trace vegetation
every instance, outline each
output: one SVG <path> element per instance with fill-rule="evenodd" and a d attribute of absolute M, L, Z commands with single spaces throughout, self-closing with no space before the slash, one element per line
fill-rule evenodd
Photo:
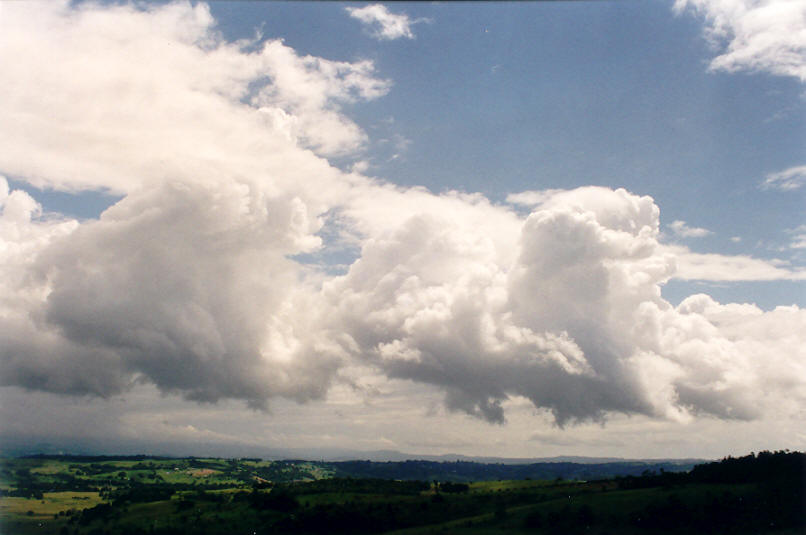
<path fill-rule="evenodd" d="M 541 469 L 552 475 L 559 467 L 540 468 L 536 465 L 486 465 L 479 463 L 433 463 L 414 461 L 406 463 L 264 461 L 257 459 L 203 459 L 195 458 L 38 456 L 3 460 L 0 464 L 0 532 L 7 534 L 53 533 L 83 535 L 173 534 L 276 533 L 464 533 L 468 534 L 521 533 L 552 534 L 681 533 L 802 533 L 804 526 L 804 481 L 806 477 L 806 455 L 799 452 L 766 452 L 699 465 L 686 472 L 644 468 L 641 475 L 634 474 L 635 466 L 612 468 L 618 474 L 596 479 L 532 478 L 494 478 L 501 473 L 533 473 Z M 568 473 L 590 472 L 592 468 L 556 462 Z M 489 475 L 471 481 L 469 474 Z M 378 476 L 392 473 L 396 478 Z"/>

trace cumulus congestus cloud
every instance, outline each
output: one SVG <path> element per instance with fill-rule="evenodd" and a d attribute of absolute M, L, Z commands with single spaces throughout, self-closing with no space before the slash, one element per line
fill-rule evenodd
<path fill-rule="evenodd" d="M 551 412 L 560 425 L 625 413 L 684 420 L 701 414 L 746 419 L 804 401 L 806 311 L 791 306 L 765 312 L 751 305 L 720 304 L 705 295 L 692 296 L 675 308 L 661 297 L 662 284 L 677 276 L 697 277 L 688 249 L 660 243 L 659 208 L 650 197 L 599 187 L 523 193 L 497 205 L 481 195 L 402 188 L 333 167 L 326 158 L 360 153 L 365 134 L 340 108 L 346 102 L 378 98 L 390 88 L 369 62 L 347 63 L 300 55 L 280 42 L 231 44 L 219 36 L 206 7 L 174 4 L 149 8 L 8 4 L 0 20 L 0 67 L 11 74 L 0 88 L 0 171 L 21 182 L 68 191 L 109 190 L 124 196 L 96 219 L 81 221 L 43 212 L 33 197 L 0 181 L 0 381 L 4 384 L 68 395 L 112 396 L 145 381 L 165 392 L 204 402 L 239 398 L 254 407 L 266 407 L 275 396 L 303 401 L 324 397 L 346 369 L 370 368 L 387 377 L 424 383 L 444 392 L 446 407 L 494 422 L 505 422 L 504 401 L 517 396 Z M 326 247 L 324 235 L 354 242 L 359 252 L 344 274 L 333 275 L 298 259 Z M 798 278 L 802 274 L 741 256 L 749 277 Z M 699 256 L 696 265 L 714 281 L 727 258 Z M 79 63 L 82 76 L 65 76 Z"/>

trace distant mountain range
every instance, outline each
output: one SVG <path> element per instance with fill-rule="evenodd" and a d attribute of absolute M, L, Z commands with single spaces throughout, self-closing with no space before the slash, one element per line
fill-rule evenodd
<path fill-rule="evenodd" d="M 392 461 L 420 460 L 440 462 L 453 462 L 460 461 L 493 464 L 525 464 L 559 462 L 583 464 L 598 464 L 616 462 L 639 462 L 651 464 L 665 463 L 680 464 L 694 464 L 708 461 L 704 459 L 655 459 L 632 459 L 615 457 L 563 456 L 543 457 L 515 458 L 484 456 L 470 456 L 459 454 L 449 454 L 435 455 L 404 453 L 393 450 L 375 450 L 377 451 L 350 452 L 345 455 L 332 456 L 321 460 L 337 461 L 358 460 L 368 460 L 377 462 Z"/>
<path fill-rule="evenodd" d="M 707 459 L 687 458 L 683 459 L 667 458 L 636 459 L 632 458 L 580 456 L 529 457 L 515 458 L 453 454 L 432 455 L 385 450 L 362 451 L 339 448 L 298 448 L 278 449 L 250 445 L 210 444 L 124 442 L 120 441 L 92 442 L 67 441 L 58 443 L 47 441 L 25 441 L 0 437 L 0 456 L 11 457 L 38 454 L 109 455 L 158 455 L 172 457 L 210 457 L 233 458 L 249 457 L 270 460 L 284 460 L 291 459 L 334 462 L 360 460 L 379 462 L 400 462 L 410 460 L 441 462 L 472 462 L 490 464 L 520 465 L 538 463 L 572 463 L 583 464 L 630 463 L 692 465 L 713 460 Z"/>

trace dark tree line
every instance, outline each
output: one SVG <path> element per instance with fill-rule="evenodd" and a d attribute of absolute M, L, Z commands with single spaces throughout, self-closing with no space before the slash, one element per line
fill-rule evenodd
<path fill-rule="evenodd" d="M 430 489 L 430 483 L 422 481 L 402 481 L 372 478 L 361 479 L 345 478 L 333 478 L 304 482 L 283 483 L 275 485 L 276 489 L 284 489 L 298 495 L 328 493 L 348 493 L 398 495 L 416 495 L 423 491 Z"/>
<path fill-rule="evenodd" d="M 641 477 L 618 478 L 619 488 L 626 489 L 664 487 L 675 490 L 664 500 L 658 501 L 633 514 L 629 520 L 636 527 L 659 530 L 683 530 L 703 533 L 726 532 L 764 532 L 777 529 L 806 527 L 806 453 L 782 451 L 773 452 L 765 451 L 738 458 L 727 457 L 719 461 L 697 465 L 689 473 L 648 473 Z M 704 501 L 696 502 L 686 498 L 686 485 L 713 484 L 732 485 L 728 490 L 709 492 Z"/>
<path fill-rule="evenodd" d="M 803 485 L 806 480 L 806 454 L 798 452 L 780 451 L 774 452 L 764 451 L 759 453 L 736 458 L 729 456 L 719 461 L 695 465 L 690 472 L 662 472 L 646 471 L 640 477 L 630 476 L 615 478 L 621 488 L 644 488 L 660 486 L 669 486 L 690 483 L 723 483 L 727 484 L 758 483 L 793 486 L 795 491 L 799 487 L 802 495 Z"/>

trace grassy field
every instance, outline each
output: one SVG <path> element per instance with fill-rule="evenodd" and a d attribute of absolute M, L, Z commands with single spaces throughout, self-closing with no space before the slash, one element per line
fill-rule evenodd
<path fill-rule="evenodd" d="M 78 511 L 95 506 L 102 502 L 98 492 L 79 492 L 67 491 L 65 492 L 49 492 L 43 494 L 43 499 L 36 499 L 16 497 L 3 497 L 0 502 L 0 533 L 40 533 L 49 530 L 55 530 L 65 524 L 66 520 L 64 513 L 71 510 Z"/>
<path fill-rule="evenodd" d="M 555 481 L 535 480 L 499 480 L 495 481 L 487 481 L 473 482 L 469 484 L 470 492 L 482 493 L 530 489 L 541 487 L 547 487 L 555 484 Z"/>

